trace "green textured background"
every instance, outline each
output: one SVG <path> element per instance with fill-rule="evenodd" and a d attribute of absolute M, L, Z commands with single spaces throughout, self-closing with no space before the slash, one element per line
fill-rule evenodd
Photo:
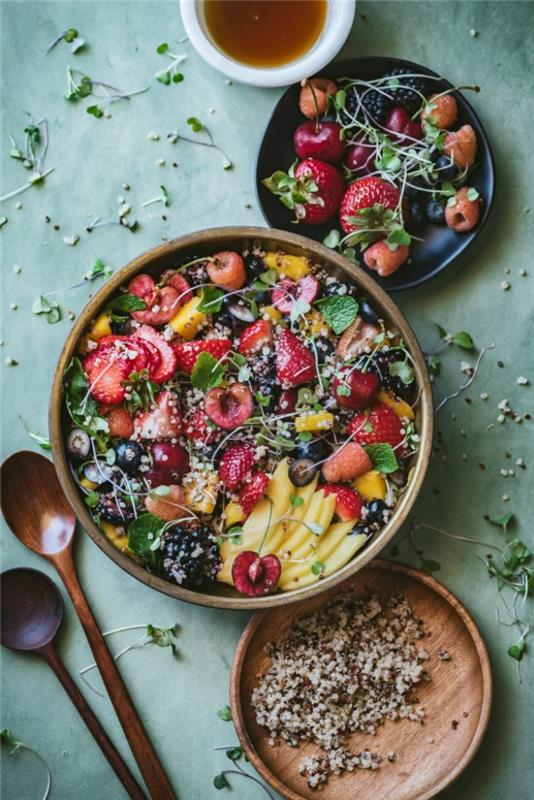
<path fill-rule="evenodd" d="M 263 224 L 254 194 L 253 169 L 261 135 L 279 92 L 228 84 L 185 44 L 174 44 L 183 34 L 177 2 L 2 2 L 2 193 L 23 183 L 26 173 L 8 155 L 7 130 L 17 135 L 25 125 L 24 109 L 48 118 L 51 133 L 47 165 L 56 167 L 43 187 L 35 188 L 0 209 L 10 220 L 1 231 L 3 345 L 3 454 L 32 446 L 17 415 L 32 429 L 45 433 L 49 387 L 56 358 L 70 325 L 67 319 L 52 327 L 29 311 L 38 293 L 77 282 L 97 256 L 116 268 L 162 239 L 205 227 L 228 224 Z M 496 517 L 511 509 L 519 518 L 518 533 L 532 543 L 532 423 L 494 425 L 498 401 L 506 397 L 519 413 L 532 412 L 533 388 L 515 385 L 519 374 L 534 380 L 533 254 L 532 215 L 532 97 L 534 4 L 507 2 L 360 2 L 353 31 L 341 55 L 377 54 L 410 58 L 444 73 L 454 83 L 480 83 L 482 91 L 473 101 L 492 143 L 497 167 L 497 191 L 494 209 L 481 239 L 457 264 L 427 286 L 395 296 L 426 348 L 436 345 L 435 320 L 451 330 L 469 329 L 478 345 L 497 344 L 484 360 L 468 406 L 463 399 L 452 401 L 437 417 L 442 441 L 416 508 L 416 517 L 460 534 L 498 542 L 501 533 L 482 519 L 485 511 Z M 180 622 L 179 660 L 156 648 L 128 654 L 120 667 L 157 748 L 182 800 L 203 800 L 217 795 L 211 778 L 230 763 L 212 748 L 236 741 L 231 725 L 217 720 L 216 710 L 226 703 L 231 656 L 249 615 L 212 611 L 179 603 L 149 590 L 119 570 L 80 532 L 76 555 L 82 581 L 103 630 L 143 622 L 165 625 Z M 419 541 L 425 553 L 443 564 L 437 575 L 471 610 L 488 644 L 495 677 L 494 711 L 487 737 L 473 764 L 443 797 L 449 800 L 525 800 L 532 795 L 532 655 L 522 662 L 522 684 L 506 651 L 517 633 L 496 623 L 497 596 L 473 547 L 420 532 Z M 46 757 L 53 773 L 53 799 L 119 800 L 125 794 L 51 672 L 39 660 L 3 651 L 1 723 Z M 64 99 L 67 63 L 130 90 L 151 83 L 150 92 L 113 107 L 111 119 L 96 120 Z M 135 235 L 115 226 L 85 234 L 89 213 L 114 218 L 124 181 L 132 186 L 127 198 L 135 210 L 165 184 L 174 195 L 167 222 L 160 220 L 158 205 L 137 214 L 141 227 Z M 3 796 L 8 800 L 39 798 L 44 775 L 29 755 L 8 759 L 3 747 Z M 219 154 L 183 143 L 172 146 L 164 139 L 168 130 L 186 131 L 185 119 L 192 114 L 204 120 L 236 164 L 233 172 L 222 172 Z M 73 674 L 92 661 L 88 645 L 67 601 L 59 651 Z M 165 61 L 154 50 L 162 40 L 186 55 L 183 84 L 166 87 L 152 80 Z M 21 546 L 3 526 L 3 569 L 26 564 L 52 573 L 46 564 Z M 128 762 L 134 765 L 108 701 L 89 692 L 81 687 Z M 74 25 L 90 45 L 83 54 L 72 56 L 63 42 L 46 56 L 45 49 L 59 32 Z M 438 399 L 461 382 L 460 362 L 465 354 L 450 351 L 435 393 Z M 79 311 L 88 297 L 88 287 L 62 297 L 62 306 Z M 252 783 L 235 781 L 233 796 L 246 800 L 261 796 Z M 514 466 L 504 452 L 524 458 L 528 469 L 502 479 L 499 470 Z M 417 565 L 417 559 L 405 543 L 399 558 Z M 76 248 L 66 247 L 62 236 L 81 234 Z M 62 227 L 58 234 L 43 222 L 46 213 Z M 117 649 L 137 634 L 125 634 L 113 642 Z M 149 130 L 161 133 L 160 142 L 148 141 Z M 4 366 L 7 357 L 20 361 L 15 369 Z M 512 283 L 509 292 L 500 291 L 503 279 Z M 491 395 L 485 403 L 478 396 L 485 390 Z"/>

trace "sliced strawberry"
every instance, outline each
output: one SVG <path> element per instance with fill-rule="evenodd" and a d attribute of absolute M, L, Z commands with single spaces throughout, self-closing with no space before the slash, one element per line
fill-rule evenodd
<path fill-rule="evenodd" d="M 341 521 L 355 520 L 360 518 L 363 503 L 359 494 L 355 489 L 341 484 L 319 484 L 316 491 L 323 491 L 325 496 L 332 494 L 336 494 L 336 501 L 335 512 Z"/>
<path fill-rule="evenodd" d="M 191 290 L 189 282 L 186 279 L 180 272 L 172 270 L 167 270 L 162 274 L 161 279 L 164 284 L 173 288 L 178 292 L 179 298 L 179 304 L 180 306 L 185 304 L 192 299 L 193 294 Z"/>
<path fill-rule="evenodd" d="M 149 377 L 152 378 L 153 373 L 157 371 L 162 359 L 159 349 L 151 342 L 146 339 L 141 339 L 134 336 L 137 340 L 143 344 L 146 350 L 148 357 L 149 364 L 148 362 Z"/>
<path fill-rule="evenodd" d="M 320 284 L 316 277 L 312 275 L 307 275 L 295 282 L 289 279 L 282 279 L 272 293 L 272 300 L 275 307 L 281 312 L 285 314 L 291 313 L 295 301 L 301 300 L 307 302 L 311 305 L 318 296 L 320 289 Z"/>
<path fill-rule="evenodd" d="M 227 448 L 224 452 L 219 462 L 218 473 L 220 478 L 228 490 L 232 490 L 238 486 L 249 474 L 257 459 L 256 454 L 256 448 L 249 444 L 237 444 Z"/>
<path fill-rule="evenodd" d="M 339 406 L 356 410 L 362 410 L 372 405 L 376 399 L 380 386 L 380 381 L 377 375 L 373 373 L 365 372 L 365 373 L 355 369 L 344 369 L 332 380 L 332 393 L 336 400 Z"/>
<path fill-rule="evenodd" d="M 379 402 L 368 412 L 361 412 L 354 416 L 347 428 L 349 435 L 354 435 L 354 441 L 364 445 L 379 443 L 387 443 L 393 448 L 397 448 L 404 439 L 401 420 L 391 408 Z"/>
<path fill-rule="evenodd" d="M 176 368 L 176 357 L 171 347 L 161 334 L 149 325 L 142 325 L 136 332 L 136 336 L 148 342 L 156 347 L 159 352 L 161 359 L 160 363 L 153 370 L 151 378 L 155 383 L 163 383 L 174 375 Z"/>
<path fill-rule="evenodd" d="M 206 395 L 204 403 L 204 409 L 208 417 L 217 425 L 225 430 L 232 430 L 242 425 L 253 414 L 253 398 L 249 387 L 242 383 L 237 382 L 230 385 L 227 389 L 217 388 L 210 389 Z"/>
<path fill-rule="evenodd" d="M 256 504 L 263 496 L 271 479 L 267 474 L 258 471 L 253 474 L 249 482 L 244 486 L 239 495 L 238 502 L 247 517 Z"/>
<path fill-rule="evenodd" d="M 276 373 L 278 381 L 294 386 L 311 381 L 316 378 L 316 365 L 313 355 L 296 335 L 288 330 L 283 330 L 278 341 L 276 361 Z"/>
<path fill-rule="evenodd" d="M 123 402 L 125 395 L 125 388 L 122 384 L 127 378 L 131 370 L 129 365 L 125 360 L 118 357 L 115 350 L 108 347 L 96 351 L 83 359 L 82 365 L 88 381 L 90 394 L 99 403 L 114 405 Z"/>
<path fill-rule="evenodd" d="M 220 432 L 215 429 L 209 427 L 208 422 L 208 417 L 202 409 L 198 408 L 188 415 L 185 421 L 183 434 L 191 441 L 202 441 L 206 444 L 210 444 L 216 440 Z"/>
<path fill-rule="evenodd" d="M 273 591 L 278 583 L 281 573 L 281 565 L 277 556 L 273 554 L 268 554 L 262 557 L 258 553 L 251 551 L 243 551 L 237 555 L 232 566 L 232 579 L 235 587 L 240 593 L 250 597 L 258 597 L 266 595 Z"/>
<path fill-rule="evenodd" d="M 114 353 L 125 362 L 129 369 L 128 375 L 132 372 L 138 372 L 149 367 L 151 362 L 151 355 L 149 350 L 141 339 L 131 336 L 108 335 L 101 338 L 98 343 L 98 347 L 96 352 L 103 352 L 108 349 L 110 353 Z"/>
<path fill-rule="evenodd" d="M 201 352 L 207 352 L 217 360 L 223 357 L 232 347 L 232 343 L 230 339 L 224 338 L 219 339 L 210 339 L 178 343 L 171 345 L 176 357 L 176 369 L 186 373 L 190 375 Z"/>
<path fill-rule="evenodd" d="M 134 430 L 138 438 L 152 440 L 162 440 L 175 438 L 181 433 L 182 423 L 178 405 L 178 399 L 175 393 L 169 390 L 163 390 L 156 396 L 155 405 L 150 410 L 138 413 L 134 420 Z"/>
<path fill-rule="evenodd" d="M 109 435 L 112 437 L 117 437 L 129 440 L 133 433 L 134 428 L 133 423 L 132 416 L 124 406 L 110 406 L 100 405 L 98 410 L 100 415 L 107 420 L 109 427 Z"/>
<path fill-rule="evenodd" d="M 273 343 L 272 323 L 268 320 L 259 319 L 247 326 L 240 336 L 238 347 L 239 353 L 246 355 L 251 355 L 259 352 L 264 346 L 269 346 Z"/>

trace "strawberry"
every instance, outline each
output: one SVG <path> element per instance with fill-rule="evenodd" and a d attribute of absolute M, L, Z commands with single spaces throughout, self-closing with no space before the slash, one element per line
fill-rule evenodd
<path fill-rule="evenodd" d="M 142 340 L 134 336 L 118 335 L 107 335 L 98 340 L 98 347 L 96 352 L 103 352 L 104 348 L 108 349 L 111 353 L 115 352 L 118 357 L 124 360 L 126 364 L 129 368 L 129 372 L 138 372 L 150 366 L 152 359 L 151 353 Z"/>
<path fill-rule="evenodd" d="M 206 267 L 210 280 L 215 284 L 230 292 L 237 290 L 243 287 L 246 281 L 246 275 L 244 262 L 242 257 L 239 253 L 231 251 L 222 251 L 212 256 L 207 262 Z"/>
<path fill-rule="evenodd" d="M 128 292 L 137 296 L 145 302 L 147 308 L 140 311 L 134 311 L 131 315 L 135 320 L 144 324 L 155 325 L 163 325 L 170 321 L 182 303 L 177 290 L 171 286 L 157 287 L 152 276 L 145 274 L 139 274 L 128 284 Z"/>
<path fill-rule="evenodd" d="M 101 405 L 98 410 L 100 415 L 105 418 L 108 423 L 109 429 L 109 435 L 112 437 L 117 437 L 125 439 L 130 439 L 134 429 L 132 417 L 128 411 L 124 406 L 107 406 Z"/>
<path fill-rule="evenodd" d="M 400 198 L 400 192 L 394 185 L 378 177 L 371 176 L 357 180 L 348 187 L 341 202 L 339 218 L 341 226 L 346 233 L 351 233 L 360 228 L 368 229 L 376 227 L 382 229 L 387 219 L 387 211 L 393 211 L 397 208 Z M 376 238 L 383 238 L 383 230 L 377 231 Z M 372 233 L 365 238 L 366 242 L 373 240 Z M 377 205 L 381 205 L 382 209 L 375 209 Z M 358 221 L 352 221 L 353 216 Z"/>
<path fill-rule="evenodd" d="M 316 277 L 311 275 L 307 275 L 296 282 L 290 279 L 281 279 L 272 293 L 272 301 L 274 306 L 281 312 L 285 314 L 291 313 L 295 301 L 302 300 L 311 305 L 318 296 L 320 289 L 320 285 Z"/>
<path fill-rule="evenodd" d="M 323 491 L 325 496 L 332 494 L 336 494 L 336 501 L 335 512 L 341 521 L 356 520 L 360 518 L 363 503 L 359 494 L 355 489 L 341 484 L 319 484 L 316 491 Z"/>
<path fill-rule="evenodd" d="M 127 378 L 131 370 L 129 362 L 119 357 L 115 349 L 108 346 L 97 350 L 83 359 L 82 365 L 87 378 L 91 395 L 97 402 L 112 405 L 120 403 L 124 400 L 126 390 L 122 384 Z"/>
<path fill-rule="evenodd" d="M 325 480 L 330 483 L 336 483 L 342 481 L 348 481 L 360 476 L 372 469 L 372 463 L 370 458 L 361 445 L 350 441 L 337 448 L 323 465 L 322 469 L 322 473 Z"/>
<path fill-rule="evenodd" d="M 227 448 L 224 452 L 219 462 L 218 473 L 220 478 L 227 489 L 232 490 L 236 488 L 249 474 L 256 461 L 256 450 L 251 444 L 237 444 Z"/>
<path fill-rule="evenodd" d="M 393 410 L 382 403 L 378 403 L 368 412 L 361 412 L 353 417 L 348 426 L 347 431 L 350 435 L 354 435 L 354 441 L 364 445 L 379 443 L 386 443 L 395 448 L 403 441 L 402 424 L 401 420 Z"/>
<path fill-rule="evenodd" d="M 137 437 L 143 439 L 163 440 L 176 438 L 181 432 L 182 424 L 178 406 L 178 399 L 175 393 L 169 390 L 163 390 L 155 397 L 155 406 L 147 411 L 138 412 L 134 420 L 134 430 Z"/>
<path fill-rule="evenodd" d="M 220 339 L 210 339 L 173 344 L 172 348 L 176 357 L 176 369 L 186 373 L 190 375 L 201 352 L 207 352 L 217 360 L 223 357 L 232 347 L 232 343 L 230 339 L 222 338 Z"/>
<path fill-rule="evenodd" d="M 477 143 L 475 131 L 470 125 L 464 125 L 459 130 L 449 133 L 444 140 L 444 153 L 450 157 L 458 167 L 462 169 L 471 167 L 475 160 L 477 149 Z"/>
<path fill-rule="evenodd" d="M 262 557 L 257 552 L 251 551 L 243 551 L 236 556 L 232 566 L 232 580 L 236 589 L 242 594 L 251 597 L 259 597 L 269 594 L 276 586 L 281 576 L 281 565 L 277 556 L 273 554 L 268 554 Z"/>
<path fill-rule="evenodd" d="M 156 347 L 159 353 L 161 360 L 159 364 L 154 368 L 150 378 L 157 383 L 163 383 L 173 376 L 176 369 L 176 357 L 171 347 L 161 334 L 152 327 L 148 325 L 143 325 L 136 330 L 136 336 Z"/>
<path fill-rule="evenodd" d="M 217 430 L 210 428 L 208 424 L 208 417 L 202 409 L 198 408 L 186 417 L 183 434 L 191 441 L 202 441 L 206 444 L 210 444 L 216 440 L 218 435 Z"/>
<path fill-rule="evenodd" d="M 259 319 L 246 327 L 242 333 L 239 340 L 238 349 L 239 353 L 246 355 L 251 355 L 257 353 L 265 346 L 269 346 L 273 343 L 272 324 L 269 320 Z"/>
<path fill-rule="evenodd" d="M 281 171 L 277 171 L 271 176 L 263 180 L 262 184 L 274 194 L 280 197 L 283 204 L 288 208 L 294 211 L 297 222 L 301 221 L 311 225 L 319 225 L 331 218 L 338 210 L 343 194 L 345 186 L 344 180 L 338 169 L 327 163 L 311 157 L 300 162 L 297 167 L 293 163 L 287 174 Z"/>
<path fill-rule="evenodd" d="M 294 386 L 313 380 L 316 376 L 316 364 L 312 353 L 295 334 L 284 328 L 278 340 L 276 360 L 276 374 L 278 381 Z"/>
<path fill-rule="evenodd" d="M 409 247 L 405 245 L 397 245 L 395 249 L 391 249 L 385 241 L 376 241 L 364 251 L 364 262 L 368 268 L 377 272 L 380 277 L 387 277 L 395 272 L 405 263 L 409 256 Z"/>
<path fill-rule="evenodd" d="M 242 489 L 239 495 L 238 503 L 247 517 L 254 507 L 264 494 L 271 478 L 265 473 L 257 471 L 252 476 L 250 480 Z"/>
<path fill-rule="evenodd" d="M 339 406 L 356 410 L 361 410 L 368 407 L 373 404 L 380 388 L 380 380 L 376 374 L 368 372 L 365 373 L 355 369 L 344 369 L 332 380 L 332 392 Z"/>

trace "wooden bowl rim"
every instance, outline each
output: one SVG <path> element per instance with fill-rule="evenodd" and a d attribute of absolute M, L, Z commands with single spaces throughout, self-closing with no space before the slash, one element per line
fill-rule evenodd
<path fill-rule="evenodd" d="M 408 322 L 387 294 L 365 272 L 331 249 L 300 235 L 274 229 L 252 226 L 232 226 L 208 229 L 184 235 L 144 252 L 115 273 L 93 296 L 79 315 L 67 337 L 55 369 L 49 407 L 49 426 L 52 455 L 62 489 L 82 526 L 101 550 L 125 571 L 145 584 L 172 597 L 199 605 L 228 609 L 254 609 L 275 607 L 304 600 L 341 583 L 368 563 L 391 539 L 406 519 L 422 486 L 430 458 L 433 428 L 433 402 L 431 385 L 422 351 Z M 268 242 L 287 252 L 304 251 L 328 267 L 333 266 L 347 274 L 371 300 L 378 303 L 407 343 L 415 365 L 420 391 L 420 447 L 410 482 L 389 522 L 369 545 L 337 572 L 311 586 L 259 598 L 215 594 L 187 589 L 171 583 L 151 573 L 116 548 L 94 522 L 71 475 L 62 434 L 62 378 L 65 367 L 75 352 L 78 342 L 89 323 L 99 312 L 113 294 L 136 274 L 155 268 L 159 261 L 212 244 L 215 249 L 232 239 Z"/>
<path fill-rule="evenodd" d="M 415 796 L 410 800 L 429 800 L 440 793 L 456 780 L 472 761 L 482 742 L 489 724 L 493 699 L 493 681 L 490 660 L 486 646 L 478 627 L 469 611 L 449 589 L 430 575 L 407 565 L 382 559 L 374 559 L 362 568 L 379 569 L 399 573 L 419 582 L 442 597 L 453 609 L 463 622 L 471 637 L 480 663 L 482 678 L 482 697 L 479 720 L 472 738 L 462 758 L 438 786 Z M 267 766 L 256 751 L 245 724 L 240 688 L 242 671 L 248 650 L 255 633 L 271 611 L 265 610 L 255 613 L 245 629 L 238 643 L 234 657 L 230 679 L 230 700 L 233 724 L 247 757 L 266 782 L 287 800 L 305 800 L 302 796 L 285 785 Z M 349 586 L 356 576 L 356 572 L 337 589 L 339 593 Z M 292 608 L 294 619 L 298 614 L 298 605 Z"/>

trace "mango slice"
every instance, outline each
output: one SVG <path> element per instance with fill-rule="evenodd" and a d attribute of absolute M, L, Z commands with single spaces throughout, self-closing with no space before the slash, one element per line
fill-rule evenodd
<path fill-rule="evenodd" d="M 268 269 L 276 269 L 279 274 L 283 274 L 287 277 L 296 281 L 305 276 L 310 270 L 308 259 L 302 256 L 296 256 L 287 254 L 283 254 L 275 252 L 267 252 L 264 257 L 264 261 Z"/>
<path fill-rule="evenodd" d="M 387 490 L 386 483 L 381 473 L 375 470 L 370 470 L 354 480 L 353 486 L 359 493 L 364 500 L 369 501 L 376 499 L 384 500 Z"/>

